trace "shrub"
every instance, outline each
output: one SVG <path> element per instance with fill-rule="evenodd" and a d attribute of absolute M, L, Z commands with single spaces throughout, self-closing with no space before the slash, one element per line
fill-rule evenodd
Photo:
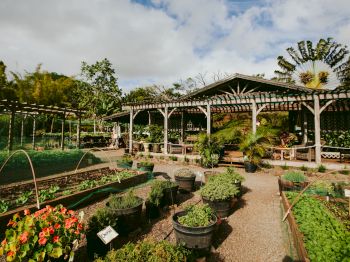
<path fill-rule="evenodd" d="M 235 184 L 233 183 L 241 182 L 245 181 L 245 178 L 236 172 L 235 173 L 235 169 L 231 167 L 228 167 L 225 172 L 218 175 L 209 177 L 209 182 L 216 180 L 223 182 L 221 183 L 226 183 L 226 182 Z"/>
<path fill-rule="evenodd" d="M 212 219 L 214 214 L 213 210 L 210 208 L 208 204 L 202 204 L 198 205 L 190 205 L 185 208 L 186 214 L 182 216 L 178 217 L 178 222 L 183 225 L 189 227 L 203 227 L 208 226 L 213 223 Z"/>
<path fill-rule="evenodd" d="M 339 173 L 345 175 L 349 175 L 350 173 L 350 171 L 348 167 L 344 166 L 343 170 L 340 170 Z"/>
<path fill-rule="evenodd" d="M 176 171 L 175 170 L 174 176 L 181 177 L 195 177 L 195 176 L 194 172 L 187 168 L 184 168 L 180 169 Z"/>
<path fill-rule="evenodd" d="M 304 182 L 308 179 L 306 177 L 303 173 L 296 171 L 288 171 L 290 172 L 286 172 L 282 177 L 282 179 L 296 183 L 299 183 Z"/>
<path fill-rule="evenodd" d="M 326 172 L 327 168 L 323 165 L 322 164 L 318 166 L 318 172 L 322 173 Z"/>
<path fill-rule="evenodd" d="M 111 209 L 107 208 L 99 208 L 94 215 L 89 218 L 88 222 L 88 226 L 86 232 L 87 236 L 96 236 L 97 233 L 103 229 L 108 226 L 110 226 L 117 230 L 117 219 L 115 215 L 113 213 Z"/>
<path fill-rule="evenodd" d="M 304 237 L 305 246 L 311 261 L 346 261 L 350 256 L 350 232 L 347 231 L 344 225 L 333 216 L 320 201 L 306 196 L 301 196 L 301 197 L 293 208 L 293 213 L 299 226 L 299 228 Z M 287 192 L 286 195 L 291 202 L 298 194 L 291 192 Z"/>
<path fill-rule="evenodd" d="M 173 161 L 177 161 L 179 159 L 175 156 L 169 156 L 169 159 Z"/>
<path fill-rule="evenodd" d="M 133 163 L 133 160 L 130 156 L 126 155 L 122 157 L 123 158 L 117 161 L 117 162 L 121 163 L 125 163 L 129 164 L 129 165 Z"/>
<path fill-rule="evenodd" d="M 219 163 L 219 154 L 222 147 L 222 145 L 218 138 L 213 136 L 209 136 L 206 134 L 200 134 L 198 138 L 198 140 L 195 144 L 195 148 L 198 150 L 200 157 L 201 155 L 201 160 L 200 160 L 203 167 L 211 167 L 211 168 L 215 166 Z"/>
<path fill-rule="evenodd" d="M 333 196 L 335 195 L 334 187 L 331 182 L 327 181 L 319 180 L 320 181 L 316 181 L 309 187 L 310 191 L 309 192 L 319 195 L 323 195 L 324 196 L 328 195 Z"/>
<path fill-rule="evenodd" d="M 224 183 L 218 179 L 216 179 L 209 182 L 199 190 L 202 197 L 208 200 L 213 201 L 227 200 L 239 194 L 239 189 L 234 185 L 230 183 Z"/>
<path fill-rule="evenodd" d="M 300 168 L 301 171 L 308 171 L 308 168 L 304 165 L 303 164 Z"/>
<path fill-rule="evenodd" d="M 288 170 L 289 168 L 290 167 L 286 165 L 288 164 L 284 164 L 284 165 L 280 167 L 284 170 Z"/>
<path fill-rule="evenodd" d="M 143 161 L 138 164 L 141 166 L 145 166 L 149 167 L 154 166 L 154 163 L 147 161 Z"/>
<path fill-rule="evenodd" d="M 148 195 L 147 200 L 149 202 L 157 206 L 159 206 L 161 200 L 164 194 L 163 191 L 163 187 L 161 183 L 160 184 L 157 180 L 152 183 L 151 189 Z"/>
<path fill-rule="evenodd" d="M 136 196 L 134 194 L 133 190 L 129 190 L 127 194 L 123 196 L 113 195 L 110 197 L 108 203 L 110 208 L 113 209 L 125 209 L 135 207 L 141 204 L 143 200 Z"/>
<path fill-rule="evenodd" d="M 6 253 L 7 261 L 46 261 L 52 259 L 56 259 L 67 256 L 73 259 L 75 250 L 78 245 L 77 241 L 81 239 L 85 231 L 84 226 L 74 214 L 74 212 L 65 208 L 61 204 L 55 207 L 47 206 L 31 215 L 29 210 L 24 210 L 24 217 L 20 217 L 18 213 L 14 215 L 12 220 L 9 221 L 8 228 L 5 233 L 6 237 L 1 243 L 0 250 L 0 256 Z"/>
<path fill-rule="evenodd" d="M 95 262 L 108 262 L 125 261 L 141 262 L 148 261 L 159 262 L 168 261 L 181 262 L 185 261 L 189 262 L 193 262 L 195 261 L 194 257 L 190 251 L 184 247 L 179 245 L 175 246 L 166 241 L 157 242 L 147 239 L 143 240 L 136 243 L 128 243 L 121 248 L 117 250 L 113 250 L 109 251 L 105 257 L 96 259 Z"/>

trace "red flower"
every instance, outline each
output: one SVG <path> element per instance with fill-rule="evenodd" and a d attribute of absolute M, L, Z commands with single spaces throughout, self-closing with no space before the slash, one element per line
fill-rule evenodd
<path fill-rule="evenodd" d="M 2 246 L 5 246 L 7 244 L 7 240 L 5 238 L 1 243 Z"/>
<path fill-rule="evenodd" d="M 79 230 L 83 230 L 83 226 L 80 222 L 77 227 Z"/>
<path fill-rule="evenodd" d="M 61 214 L 65 214 L 67 211 L 67 209 L 63 207 L 64 208 L 61 208 L 60 212 Z"/>
<path fill-rule="evenodd" d="M 7 256 L 14 256 L 15 254 L 15 252 L 10 250 L 7 254 Z"/>
<path fill-rule="evenodd" d="M 53 239 L 53 243 L 55 243 L 59 242 L 59 236 L 54 236 Z"/>
<path fill-rule="evenodd" d="M 54 234 L 55 231 L 53 227 L 51 225 L 48 229 L 50 234 Z"/>
<path fill-rule="evenodd" d="M 43 231 L 39 233 L 39 238 L 44 238 L 45 237 L 45 233 Z"/>
<path fill-rule="evenodd" d="M 74 232 L 77 236 L 78 234 L 79 236 L 80 232 L 79 230 L 75 230 Z"/>
<path fill-rule="evenodd" d="M 39 245 L 45 245 L 47 241 L 47 239 L 45 238 L 40 238 L 38 242 L 39 242 Z"/>
<path fill-rule="evenodd" d="M 70 210 L 69 209 L 68 214 L 73 215 L 76 213 L 72 210 Z"/>
<path fill-rule="evenodd" d="M 29 233 L 26 231 L 20 235 L 19 238 L 20 242 L 23 244 L 27 242 L 28 241 L 28 237 Z"/>
<path fill-rule="evenodd" d="M 10 220 L 7 225 L 7 226 L 11 226 L 17 224 L 12 220 Z"/>
<path fill-rule="evenodd" d="M 60 224 L 56 223 L 54 226 L 55 229 L 58 229 L 62 226 Z"/>
<path fill-rule="evenodd" d="M 24 215 L 30 215 L 30 210 L 29 209 L 25 209 L 24 211 Z"/>

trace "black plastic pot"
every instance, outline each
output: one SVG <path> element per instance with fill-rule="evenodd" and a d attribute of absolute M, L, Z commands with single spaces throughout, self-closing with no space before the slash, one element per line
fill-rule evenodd
<path fill-rule="evenodd" d="M 255 173 L 257 169 L 257 165 L 254 164 L 250 162 L 244 162 L 245 171 L 248 173 Z"/>
<path fill-rule="evenodd" d="M 213 201 L 206 199 L 202 197 L 203 203 L 208 204 L 216 213 L 218 217 L 223 218 L 227 217 L 231 214 L 232 210 L 232 198 L 231 198 L 224 200 L 219 200 Z"/>
<path fill-rule="evenodd" d="M 125 161 L 119 160 L 121 161 L 117 161 L 117 167 L 121 168 L 130 169 L 132 168 L 133 162 L 134 161 Z"/>
<path fill-rule="evenodd" d="M 179 186 L 178 185 L 170 188 L 165 188 L 163 192 L 164 194 L 162 201 L 164 204 L 169 206 L 177 203 L 177 194 Z"/>
<path fill-rule="evenodd" d="M 179 186 L 179 190 L 182 191 L 187 192 L 191 192 L 193 190 L 194 186 L 194 184 L 196 176 L 195 175 L 191 177 L 189 177 L 175 176 L 175 180 L 176 182 Z"/>
<path fill-rule="evenodd" d="M 96 254 L 101 257 L 101 256 L 105 256 L 106 254 L 109 250 L 109 245 L 105 245 L 97 236 L 97 232 L 86 233 L 87 247 L 87 253 L 88 257 L 92 260 L 94 259 L 94 255 Z"/>
<path fill-rule="evenodd" d="M 121 209 L 112 209 L 118 220 L 118 228 L 120 235 L 125 235 L 135 230 L 140 224 L 142 211 L 143 199 L 138 197 L 139 201 L 140 199 L 140 203 L 136 206 L 131 208 Z M 109 202 L 105 205 L 109 206 Z"/>
<path fill-rule="evenodd" d="M 186 248 L 201 250 L 210 251 L 212 243 L 213 234 L 216 226 L 217 218 L 216 216 L 213 216 L 213 222 L 211 225 L 204 227 L 189 227 L 182 225 L 178 222 L 178 218 L 186 214 L 186 211 L 182 211 L 174 214 L 172 219 L 173 227 L 175 232 L 176 242 L 179 244 L 184 244 Z"/>
<path fill-rule="evenodd" d="M 141 171 L 152 172 L 153 172 L 154 166 L 154 164 L 150 165 L 142 165 L 141 163 L 137 163 L 137 169 Z"/>
<path fill-rule="evenodd" d="M 146 210 L 146 216 L 150 219 L 154 219 L 160 217 L 160 207 L 155 205 L 156 204 L 151 203 L 147 201 L 145 202 Z"/>

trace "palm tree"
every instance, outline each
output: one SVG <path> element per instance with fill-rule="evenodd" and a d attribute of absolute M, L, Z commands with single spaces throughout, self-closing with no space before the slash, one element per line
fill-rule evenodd
<path fill-rule="evenodd" d="M 278 66 L 282 69 L 274 71 L 278 80 L 283 82 L 300 84 L 310 88 L 318 89 L 323 88 L 334 88 L 337 86 L 345 86 L 350 84 L 350 57 L 348 56 L 349 52 L 346 45 L 345 47 L 331 39 L 333 38 L 329 38 L 326 40 L 321 38 L 314 48 L 312 41 L 299 41 L 297 49 L 290 47 L 286 49 L 291 59 L 292 60 L 288 60 L 282 56 L 277 56 Z"/>

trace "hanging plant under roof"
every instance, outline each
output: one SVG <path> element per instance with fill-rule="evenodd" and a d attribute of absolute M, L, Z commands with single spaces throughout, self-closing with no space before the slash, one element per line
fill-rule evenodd
<path fill-rule="evenodd" d="M 299 41 L 297 49 L 290 47 L 287 50 L 291 60 L 288 60 L 282 56 L 277 57 L 278 64 L 281 69 L 275 71 L 280 81 L 293 83 L 315 89 L 333 89 L 339 86 L 346 86 L 350 85 L 350 62 L 349 51 L 346 46 L 336 43 L 331 37 L 326 40 L 321 38 L 315 47 L 311 41 Z"/>

